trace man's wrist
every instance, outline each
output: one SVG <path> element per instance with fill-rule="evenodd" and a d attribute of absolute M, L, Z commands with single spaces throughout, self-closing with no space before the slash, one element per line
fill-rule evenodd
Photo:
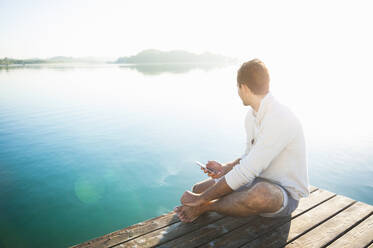
<path fill-rule="evenodd" d="M 237 159 L 231 162 L 225 164 L 225 166 L 228 166 L 233 167 L 239 163 L 240 158 L 238 159 Z"/>
<path fill-rule="evenodd" d="M 235 160 L 232 162 L 232 167 L 233 167 L 240 163 L 241 158 L 239 158 Z"/>
<path fill-rule="evenodd" d="M 223 164 L 224 170 L 224 175 L 223 176 L 229 172 L 230 171 L 231 171 L 234 166 L 233 162 L 229 162 L 231 163 L 228 163 L 224 165 Z"/>
<path fill-rule="evenodd" d="M 223 165 L 222 165 L 224 169 L 224 174 L 222 176 L 226 175 L 226 174 L 232 170 L 235 165 L 239 164 L 239 163 L 241 159 L 242 158 L 239 158 L 231 162 L 227 163 Z"/>

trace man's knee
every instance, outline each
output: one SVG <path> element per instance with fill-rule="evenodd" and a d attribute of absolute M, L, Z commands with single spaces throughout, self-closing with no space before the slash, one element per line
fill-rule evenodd
<path fill-rule="evenodd" d="M 254 209 L 265 211 L 272 211 L 280 207 L 282 203 L 282 192 L 277 187 L 272 184 L 265 182 L 258 182 L 252 187 L 247 191 L 247 194 L 246 203 L 249 208 Z"/>

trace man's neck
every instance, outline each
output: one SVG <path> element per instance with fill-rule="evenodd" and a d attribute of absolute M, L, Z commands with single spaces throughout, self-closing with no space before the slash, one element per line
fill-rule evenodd
<path fill-rule="evenodd" d="M 250 104 L 252 108 L 253 108 L 256 113 L 257 113 L 260 107 L 260 106 L 262 99 L 267 95 L 257 95 L 253 98 L 253 102 Z"/>
<path fill-rule="evenodd" d="M 258 112 L 260 105 L 261 100 L 257 101 L 256 101 L 251 104 L 251 106 L 255 112 L 256 114 Z"/>

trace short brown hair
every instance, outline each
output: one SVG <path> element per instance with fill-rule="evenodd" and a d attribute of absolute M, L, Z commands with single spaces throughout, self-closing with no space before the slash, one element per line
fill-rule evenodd
<path fill-rule="evenodd" d="M 255 94 L 259 94 L 260 95 L 268 93 L 269 89 L 269 83 L 270 79 L 269 75 L 268 70 L 262 61 L 258 59 L 254 59 L 249 61 L 242 64 L 237 73 L 237 82 L 240 88 L 242 84 L 247 85 L 250 90 Z"/>

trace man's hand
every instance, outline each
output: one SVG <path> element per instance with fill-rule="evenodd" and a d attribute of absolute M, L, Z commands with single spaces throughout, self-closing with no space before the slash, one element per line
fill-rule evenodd
<path fill-rule="evenodd" d="M 210 172 L 210 171 L 203 168 L 201 168 L 204 172 L 205 173 L 212 178 L 219 178 L 225 175 L 225 171 L 223 165 L 215 161 L 208 161 L 207 165 L 206 163 L 206 168 L 210 169 L 214 172 Z"/>
<path fill-rule="evenodd" d="M 215 172 L 211 172 L 203 168 L 200 168 L 205 172 L 203 173 L 207 173 L 210 177 L 215 179 L 223 176 L 229 172 L 235 165 L 239 163 L 239 159 L 236 160 L 230 163 L 223 165 L 215 161 L 208 161 L 208 163 L 206 165 L 207 168 L 212 170 Z"/>

